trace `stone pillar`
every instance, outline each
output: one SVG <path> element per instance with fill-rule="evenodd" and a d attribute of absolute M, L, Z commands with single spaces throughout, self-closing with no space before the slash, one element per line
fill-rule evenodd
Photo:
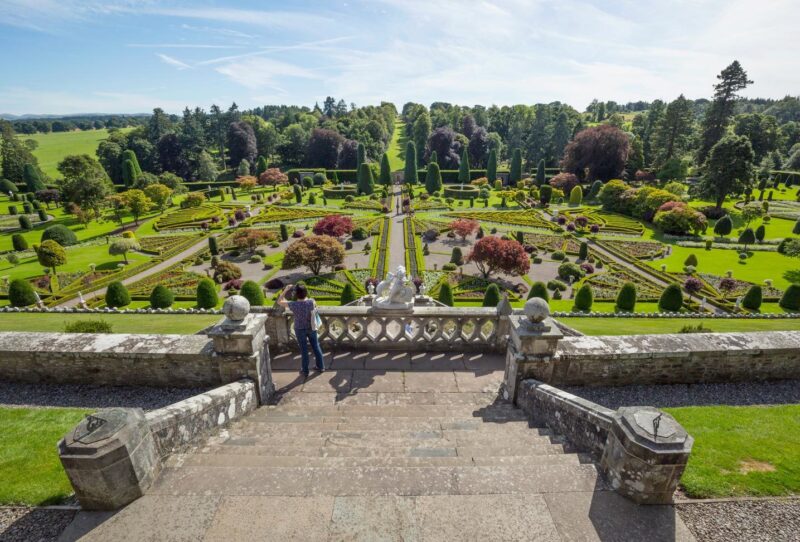
<path fill-rule="evenodd" d="M 126 505 L 144 494 L 160 472 L 161 465 L 149 427 L 142 409 L 113 408 L 101 410 L 85 418 L 58 443 L 58 448 L 60 459 L 81 506 L 88 510 L 114 510 Z"/>
<path fill-rule="evenodd" d="M 653 407 L 622 407 L 614 414 L 612 425 L 607 438 L 600 465 L 615 491 L 640 504 L 670 504 L 691 452 L 693 439 L 672 416 Z"/>
<path fill-rule="evenodd" d="M 259 395 L 259 404 L 266 404 L 274 393 L 268 344 L 265 326 L 268 315 L 249 313 L 250 305 L 246 298 L 239 296 L 231 296 L 225 302 L 223 309 L 225 319 L 208 331 L 207 335 L 212 339 L 221 382 L 228 383 L 244 378 L 250 378 L 256 382 Z"/>
<path fill-rule="evenodd" d="M 547 382 L 543 376 L 552 372 L 553 360 L 559 340 L 564 336 L 549 315 L 549 308 L 547 302 L 538 298 L 532 298 L 526 302 L 523 315 L 509 315 L 509 338 L 506 353 L 506 361 L 503 388 L 503 397 L 515 403 L 520 381 L 526 378 L 533 378 Z"/>

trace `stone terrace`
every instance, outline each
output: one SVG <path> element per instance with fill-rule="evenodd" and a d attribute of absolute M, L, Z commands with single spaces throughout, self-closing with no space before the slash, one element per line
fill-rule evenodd
<path fill-rule="evenodd" d="M 119 512 L 80 512 L 61 539 L 110 540 L 406 540 L 693 540 L 672 506 L 639 506 L 606 488 L 589 456 L 572 453 L 561 438 L 547 429 L 531 427 L 522 411 L 497 398 L 505 364 L 501 356 L 476 353 L 339 352 L 330 355 L 330 371 L 304 379 L 298 375 L 298 355 L 289 353 L 273 356 L 273 376 L 278 392 L 273 405 L 264 406 L 206 440 L 188 453 L 171 456 L 155 485 L 142 497 Z"/>

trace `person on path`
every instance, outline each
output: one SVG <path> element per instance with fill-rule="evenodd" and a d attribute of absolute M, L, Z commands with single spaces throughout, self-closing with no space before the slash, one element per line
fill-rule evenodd
<path fill-rule="evenodd" d="M 307 377 L 309 373 L 309 356 L 308 345 L 311 344 L 316 360 L 315 371 L 324 372 L 324 355 L 319 344 L 318 335 L 312 320 L 316 303 L 313 299 L 309 298 L 307 289 L 302 283 L 293 287 L 289 284 L 281 293 L 277 301 L 279 305 L 292 311 L 294 319 L 294 329 L 301 351 L 302 364 L 300 373 Z M 291 288 L 294 288 L 295 302 L 285 299 Z"/>

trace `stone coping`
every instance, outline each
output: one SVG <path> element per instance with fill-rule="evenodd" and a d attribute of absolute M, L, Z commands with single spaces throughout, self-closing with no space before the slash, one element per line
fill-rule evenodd
<path fill-rule="evenodd" d="M 22 352 L 42 352 L 108 354 L 128 354 L 140 356 L 160 356 L 165 354 L 178 355 L 204 355 L 211 356 L 213 352 L 213 343 L 206 336 L 169 334 L 165 335 L 153 334 L 105 334 L 42 332 L 0 332 L 0 354 Z"/>

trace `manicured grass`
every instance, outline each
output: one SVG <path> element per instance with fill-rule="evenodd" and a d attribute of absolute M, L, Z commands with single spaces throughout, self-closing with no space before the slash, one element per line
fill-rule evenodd
<path fill-rule="evenodd" d="M 0 478 L 3 482 L 0 486 L 0 504 L 48 505 L 60 502 L 72 494 L 72 488 L 62 468 L 56 449 L 56 442 L 91 410 L 59 408 L 36 409 L 22 408 L 0 408 L 0 461 Z"/>
<path fill-rule="evenodd" d="M 111 324 L 114 333 L 167 334 L 193 334 L 204 328 L 221 320 L 221 315 L 173 314 L 105 314 L 7 313 L 0 313 L 0 331 L 21 331 L 62 332 L 66 322 L 71 322 L 85 320 L 105 320 Z"/>
<path fill-rule="evenodd" d="M 405 125 L 401 119 L 395 121 L 394 131 L 387 150 L 391 171 L 398 171 L 403 169 L 405 165 L 405 151 L 408 139 L 405 133 Z"/>
<path fill-rule="evenodd" d="M 20 139 L 32 139 L 38 143 L 38 147 L 32 152 L 39 162 L 40 166 L 45 173 L 54 178 L 61 177 L 56 167 L 65 156 L 77 154 L 87 154 L 96 158 L 95 152 L 100 142 L 108 138 L 108 129 L 99 129 L 97 130 L 77 131 L 27 135 L 19 135 Z M 121 131 L 126 132 L 133 128 L 122 128 Z"/>
<path fill-rule="evenodd" d="M 766 319 L 724 319 L 674 318 L 632 318 L 628 319 L 614 318 L 564 317 L 557 320 L 587 335 L 615 335 L 676 333 L 684 326 L 689 325 L 696 326 L 701 324 L 712 332 L 744 332 L 763 331 L 800 330 L 800 318 L 770 320 Z"/>
<path fill-rule="evenodd" d="M 800 493 L 800 405 L 738 407 L 720 406 L 669 408 L 665 410 L 674 416 L 695 439 L 691 456 L 681 482 L 689 496 L 696 498 L 787 495 Z"/>

